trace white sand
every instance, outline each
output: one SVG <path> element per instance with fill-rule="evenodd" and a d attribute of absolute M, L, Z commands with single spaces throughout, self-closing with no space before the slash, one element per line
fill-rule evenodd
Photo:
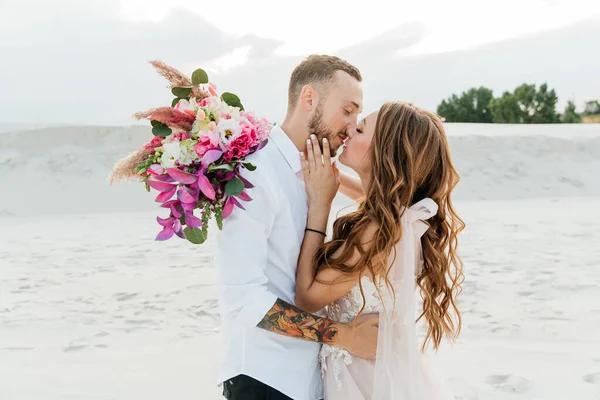
<path fill-rule="evenodd" d="M 107 189 L 105 177 L 114 160 L 143 142 L 147 138 L 144 128 L 71 127 L 0 134 L 0 294 L 0 400 L 117 399 L 220 399 L 220 390 L 215 386 L 216 370 L 222 354 L 210 243 L 199 248 L 180 240 L 158 243 L 152 241 L 157 231 L 153 196 L 134 184 Z M 436 359 L 459 399 L 600 399 L 600 390 L 600 178 L 600 125 L 519 127 L 470 125 L 448 125 L 454 159 L 464 179 L 457 194 L 457 208 L 468 224 L 460 245 L 468 275 L 460 305 L 464 315 L 464 328 L 459 344 L 444 347 Z"/>

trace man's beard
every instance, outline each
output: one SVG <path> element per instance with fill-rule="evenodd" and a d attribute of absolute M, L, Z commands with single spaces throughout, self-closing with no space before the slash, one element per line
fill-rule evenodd
<path fill-rule="evenodd" d="M 338 148 L 333 148 L 333 140 L 335 140 L 338 135 L 345 135 L 345 131 L 335 132 L 331 129 L 327 127 L 323 119 L 323 109 L 322 104 L 319 104 L 316 109 L 315 113 L 309 122 L 308 127 L 309 135 L 313 134 L 316 135 L 321 151 L 323 151 L 322 139 L 325 138 L 329 141 L 331 157 L 335 156 Z"/>

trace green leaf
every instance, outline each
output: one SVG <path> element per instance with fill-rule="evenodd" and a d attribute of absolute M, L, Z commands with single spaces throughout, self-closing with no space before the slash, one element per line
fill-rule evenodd
<path fill-rule="evenodd" d="M 230 164 L 224 164 L 222 165 L 213 165 L 209 166 L 208 171 L 211 172 L 216 170 L 220 170 L 233 171 L 234 167 Z"/>
<path fill-rule="evenodd" d="M 175 107 L 177 104 L 181 99 L 182 98 L 174 98 L 172 102 L 171 107 Z"/>
<path fill-rule="evenodd" d="M 149 191 L 150 193 L 150 189 L 151 189 L 149 185 L 146 183 L 145 182 L 145 187 L 148 193 Z"/>
<path fill-rule="evenodd" d="M 205 242 L 206 240 L 206 236 L 202 230 L 198 228 L 193 228 L 187 227 L 184 229 L 184 233 L 187 240 L 194 244 L 201 244 Z"/>
<path fill-rule="evenodd" d="M 256 170 L 256 166 L 252 165 L 254 164 L 248 163 L 243 163 L 244 167 L 250 171 L 252 171 Z"/>
<path fill-rule="evenodd" d="M 231 195 L 236 196 L 240 194 L 244 189 L 244 185 L 243 181 L 236 176 L 226 184 L 225 189 L 226 195 Z"/>
<path fill-rule="evenodd" d="M 185 86 L 181 87 L 176 87 L 172 88 L 172 93 L 176 96 L 180 98 L 187 98 L 190 94 L 193 88 L 193 86 Z"/>
<path fill-rule="evenodd" d="M 209 81 L 207 73 L 202 69 L 196 69 L 192 74 L 192 82 L 194 86 L 197 86 L 201 84 L 205 84 L 209 83 Z"/>
<path fill-rule="evenodd" d="M 244 109 L 238 96 L 232 93 L 226 92 L 221 95 L 222 100 L 227 104 L 230 106 L 234 107 L 238 107 L 239 109 L 243 111 Z"/>
<path fill-rule="evenodd" d="M 152 131 L 153 135 L 158 136 L 164 137 L 169 136 L 172 132 L 171 128 L 170 128 L 166 125 L 160 122 L 156 121 L 152 121 L 151 123 L 153 127 Z"/>

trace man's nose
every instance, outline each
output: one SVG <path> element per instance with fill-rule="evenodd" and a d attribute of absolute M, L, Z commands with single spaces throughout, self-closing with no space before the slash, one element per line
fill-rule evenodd
<path fill-rule="evenodd" d="M 356 125 L 352 125 L 346 129 L 346 134 L 348 138 L 352 138 L 356 132 L 357 127 Z"/>

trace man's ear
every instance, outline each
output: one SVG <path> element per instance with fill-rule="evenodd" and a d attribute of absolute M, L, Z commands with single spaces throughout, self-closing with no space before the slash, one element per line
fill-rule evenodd
<path fill-rule="evenodd" d="M 318 95 L 315 89 L 310 85 L 304 85 L 301 90 L 299 99 L 300 105 L 304 111 L 308 112 L 312 111 L 314 107 L 318 104 Z"/>

